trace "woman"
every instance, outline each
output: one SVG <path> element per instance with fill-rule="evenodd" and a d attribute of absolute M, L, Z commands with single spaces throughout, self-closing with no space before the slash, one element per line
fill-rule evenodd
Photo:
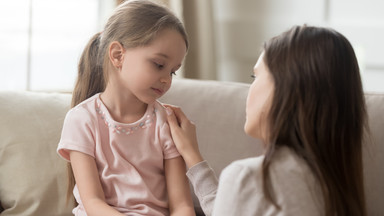
<path fill-rule="evenodd" d="M 218 184 L 214 174 L 199 152 L 194 126 L 178 107 L 168 107 L 168 119 L 174 141 L 189 168 L 187 175 L 192 183 L 204 211 L 208 215 L 366 215 L 362 168 L 362 143 L 364 130 L 366 126 L 366 109 L 358 64 L 352 46 L 344 36 L 332 29 L 306 26 L 296 26 L 265 43 L 263 52 L 254 68 L 254 79 L 247 98 L 245 132 L 252 137 L 262 139 L 265 151 L 262 156 L 234 162 L 223 170 Z"/>

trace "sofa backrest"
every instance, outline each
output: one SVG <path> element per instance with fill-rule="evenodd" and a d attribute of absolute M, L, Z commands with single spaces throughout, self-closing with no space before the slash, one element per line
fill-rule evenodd
<path fill-rule="evenodd" d="M 368 215 L 376 216 L 384 214 L 384 143 L 384 93 L 366 93 L 365 96 L 367 107 L 369 126 L 369 133 L 364 144 L 363 154 L 365 190 L 368 211 Z"/>

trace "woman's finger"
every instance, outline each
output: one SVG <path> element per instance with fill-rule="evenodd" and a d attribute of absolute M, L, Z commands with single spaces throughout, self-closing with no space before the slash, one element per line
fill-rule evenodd
<path fill-rule="evenodd" d="M 176 117 L 178 121 L 179 125 L 181 125 L 185 122 L 189 122 L 189 120 L 187 116 L 185 114 L 181 109 L 181 108 L 176 106 L 165 104 L 164 105 L 165 107 L 170 108 L 171 108 Z"/>
<path fill-rule="evenodd" d="M 166 108 L 167 116 L 168 124 L 170 125 L 171 129 L 171 130 L 175 127 L 180 127 L 179 122 L 176 117 L 172 109 L 173 108 L 167 107 Z"/>

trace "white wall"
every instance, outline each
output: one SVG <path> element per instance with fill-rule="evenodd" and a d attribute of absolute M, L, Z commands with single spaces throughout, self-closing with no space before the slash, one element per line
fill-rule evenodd
<path fill-rule="evenodd" d="M 368 91 L 379 91 L 384 92 L 384 57 L 383 53 L 384 49 L 384 15 L 383 11 L 384 7 L 384 1 L 378 0 L 331 0 L 330 7 L 330 13 L 329 26 L 333 27 L 345 35 L 351 42 L 354 47 L 359 60 L 363 80 L 364 88 Z"/>
<path fill-rule="evenodd" d="M 69 91 L 73 88 L 77 71 L 77 64 L 82 51 L 89 39 L 98 31 L 100 31 L 111 11 L 114 7 L 114 1 L 110 0 L 21 0 L 15 1 L 5 0 L 0 2 L 0 90 L 24 90 L 47 91 Z"/>
<path fill-rule="evenodd" d="M 382 10 L 384 6 L 384 1 L 376 0 L 286 0 L 213 0 L 214 6 L 214 20 L 216 28 L 216 47 L 218 79 L 245 82 L 251 82 L 250 75 L 260 52 L 260 48 L 265 40 L 286 30 L 293 25 L 299 25 L 303 24 L 327 26 L 334 28 L 346 36 L 354 47 L 360 64 L 364 87 L 366 91 L 379 91 L 384 92 L 384 57 L 382 53 L 384 49 L 384 14 Z"/>

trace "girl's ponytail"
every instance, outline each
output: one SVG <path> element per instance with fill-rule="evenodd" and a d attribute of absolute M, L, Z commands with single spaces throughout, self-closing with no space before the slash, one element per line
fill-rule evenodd
<path fill-rule="evenodd" d="M 106 85 L 104 76 L 103 71 L 103 55 L 100 55 L 99 51 L 100 35 L 102 33 L 96 33 L 90 40 L 84 50 L 81 56 L 78 66 L 78 75 L 74 90 L 73 91 L 72 102 L 71 106 L 73 107 L 90 97 L 97 93 L 104 91 Z"/>
<path fill-rule="evenodd" d="M 75 87 L 72 94 L 72 98 L 71 107 L 73 107 L 97 93 L 104 91 L 106 85 L 105 82 L 105 78 L 103 72 L 103 55 L 100 55 L 99 51 L 100 33 L 96 33 L 90 40 L 84 50 L 81 56 L 78 66 L 78 76 L 76 82 Z M 75 185 L 75 181 L 71 165 L 69 162 L 67 165 L 68 178 L 67 199 L 67 203 L 73 196 L 73 189 Z"/>

